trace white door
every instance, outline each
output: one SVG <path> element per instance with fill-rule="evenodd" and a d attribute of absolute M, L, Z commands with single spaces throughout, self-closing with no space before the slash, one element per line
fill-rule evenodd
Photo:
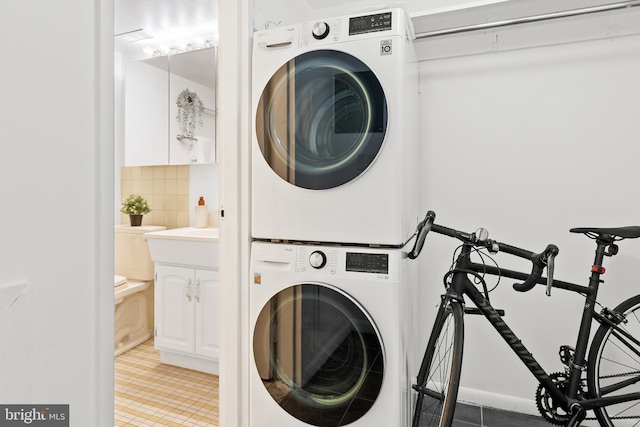
<path fill-rule="evenodd" d="M 194 298 L 195 286 L 193 269 L 161 265 L 156 265 L 155 297 L 155 313 L 156 333 L 155 344 L 156 348 L 164 350 L 174 350 L 191 353 L 194 351 Z"/>
<path fill-rule="evenodd" d="M 195 304 L 195 354 L 219 360 L 219 286 L 218 271 L 206 270 L 196 270 L 195 283 L 196 283 Z"/>

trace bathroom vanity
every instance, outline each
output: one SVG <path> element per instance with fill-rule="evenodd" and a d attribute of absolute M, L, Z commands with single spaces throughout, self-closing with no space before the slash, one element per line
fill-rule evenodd
<path fill-rule="evenodd" d="M 214 374 L 219 373 L 219 286 L 218 273 L 219 261 L 218 228 L 197 228 L 188 227 L 144 234 L 155 266 L 154 303 L 155 326 L 154 330 L 155 346 L 161 353 L 161 362 Z"/>

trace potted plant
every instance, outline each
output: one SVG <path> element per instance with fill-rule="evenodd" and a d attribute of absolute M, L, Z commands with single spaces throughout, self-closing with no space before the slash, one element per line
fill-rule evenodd
<path fill-rule="evenodd" d="M 131 226 L 140 226 L 142 222 L 142 218 L 144 214 L 149 213 L 151 210 L 148 204 L 147 200 L 138 194 L 132 194 L 125 199 L 121 206 L 120 212 L 124 214 L 128 214 L 130 218 L 130 222 Z"/>
<path fill-rule="evenodd" d="M 196 125 L 197 122 L 201 127 L 203 125 L 202 116 L 204 109 L 204 105 L 201 99 L 196 92 L 192 92 L 186 87 L 179 95 L 176 101 L 176 104 L 178 108 L 178 113 L 176 117 L 177 121 L 181 123 L 183 135 L 182 136 L 193 139 Z"/>

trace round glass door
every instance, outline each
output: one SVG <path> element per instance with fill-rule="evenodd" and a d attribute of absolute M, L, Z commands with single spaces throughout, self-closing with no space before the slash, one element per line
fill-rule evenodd
<path fill-rule="evenodd" d="M 283 65 L 272 77 L 264 89 L 257 108 L 256 129 L 258 143 L 265 159 L 274 172 L 291 184 L 303 188 L 318 190 L 336 187 L 349 182 L 362 174 L 373 163 L 381 148 L 385 137 L 388 117 L 386 98 L 380 82 L 371 70 L 360 60 L 346 53 L 330 50 L 319 50 L 302 54 Z"/>
<path fill-rule="evenodd" d="M 374 323 L 360 305 L 344 293 L 326 285 L 310 284 L 301 284 L 284 289 L 274 296 L 262 309 L 257 319 L 253 335 L 254 360 L 264 386 L 274 400 L 291 415 L 309 425 L 322 426 L 344 426 L 359 419 L 372 407 L 381 389 L 384 369 L 384 352 L 381 340 Z"/>

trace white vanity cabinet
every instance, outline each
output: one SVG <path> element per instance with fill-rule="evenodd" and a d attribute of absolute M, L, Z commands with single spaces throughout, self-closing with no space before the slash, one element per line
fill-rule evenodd
<path fill-rule="evenodd" d="M 219 322 L 218 318 L 219 306 L 219 290 L 218 271 L 205 269 L 156 264 L 155 279 L 155 346 L 161 353 L 161 362 L 211 373 L 218 374 L 219 346 Z"/>
<path fill-rule="evenodd" d="M 155 338 L 155 346 L 160 352 L 161 362 L 210 373 L 218 374 L 219 348 L 219 282 L 218 278 L 219 258 L 218 229 L 186 227 L 153 232 L 144 234 L 155 268 L 154 302 Z"/>

